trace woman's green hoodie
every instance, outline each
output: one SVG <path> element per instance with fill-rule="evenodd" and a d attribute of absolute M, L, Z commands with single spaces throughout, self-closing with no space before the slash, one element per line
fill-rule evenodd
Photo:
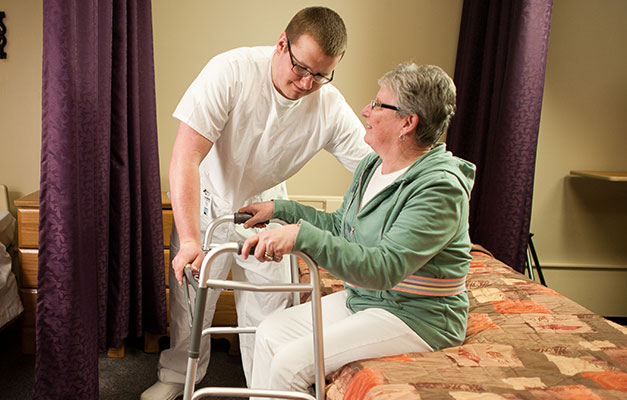
<path fill-rule="evenodd" d="M 474 165 L 451 154 L 441 142 L 410 166 L 407 171 L 379 193 L 359 210 L 360 202 L 368 182 L 381 160 L 374 152 L 367 156 L 360 163 L 340 208 L 335 213 L 325 213 L 295 202 L 278 200 L 274 202 L 274 217 L 293 223 L 300 221 L 300 229 L 294 244 L 294 250 L 303 251 L 322 267 L 345 282 L 345 287 L 348 292 L 347 307 L 354 312 L 369 308 L 382 308 L 399 317 L 435 350 L 461 344 L 465 336 L 468 308 L 467 292 L 450 296 L 424 296 L 390 289 L 411 275 L 431 278 L 446 279 L 465 277 L 469 268 L 471 243 L 468 232 L 469 200 L 475 173 Z"/>

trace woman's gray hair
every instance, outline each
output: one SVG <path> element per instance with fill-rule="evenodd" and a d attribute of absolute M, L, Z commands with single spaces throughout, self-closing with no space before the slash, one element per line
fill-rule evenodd
<path fill-rule="evenodd" d="M 393 70 L 388 72 L 378 80 L 379 86 L 385 86 L 393 92 L 396 98 L 397 105 L 400 110 L 396 112 L 401 116 L 417 114 L 419 119 L 416 131 L 416 140 L 420 146 L 430 146 L 436 143 L 441 136 L 447 131 L 451 119 L 454 115 L 456 110 L 456 88 L 454 82 L 444 70 L 437 66 L 429 65 L 423 65 L 419 66 L 413 63 L 403 63 Z"/>

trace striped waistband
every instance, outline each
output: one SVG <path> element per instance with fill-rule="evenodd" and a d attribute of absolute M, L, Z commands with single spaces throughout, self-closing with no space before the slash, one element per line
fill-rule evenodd
<path fill-rule="evenodd" d="M 409 293 L 427 296 L 450 296 L 462 293 L 466 290 L 466 276 L 458 278 L 446 279 L 431 278 L 413 275 L 412 275 L 393 287 L 392 290 Z"/>

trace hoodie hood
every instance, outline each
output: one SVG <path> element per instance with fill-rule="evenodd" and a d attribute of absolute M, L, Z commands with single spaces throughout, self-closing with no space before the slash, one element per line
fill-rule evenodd
<path fill-rule="evenodd" d="M 447 151 L 445 143 L 437 143 L 429 152 L 417 160 L 408 170 L 404 175 L 408 178 L 413 179 L 421 178 L 434 172 L 443 171 L 452 174 L 457 178 L 469 197 L 473 187 L 474 183 L 476 168 L 474 164 L 460 158 L 456 157 L 449 151 Z"/>
<path fill-rule="evenodd" d="M 427 178 L 432 174 L 436 172 L 445 172 L 454 175 L 460 183 L 469 198 L 474 184 L 476 169 L 475 165 L 468 161 L 454 156 L 451 152 L 446 150 L 446 144 L 439 142 L 432 149 L 413 163 L 404 174 L 396 179 L 395 183 L 399 184 L 403 184 L 404 182 Z M 365 163 L 364 171 L 369 171 L 373 172 L 382 162 L 381 158 L 375 153 L 371 153 Z"/>

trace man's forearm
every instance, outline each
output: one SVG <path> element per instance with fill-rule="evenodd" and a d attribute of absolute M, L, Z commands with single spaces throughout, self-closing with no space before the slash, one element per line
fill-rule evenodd
<path fill-rule="evenodd" d="M 200 245 L 200 203 L 199 205 L 200 182 L 198 168 L 182 168 L 171 170 L 170 187 L 170 192 L 174 217 L 177 231 L 180 243 L 193 242 Z"/>
<path fill-rule="evenodd" d="M 200 247 L 200 178 L 199 165 L 210 150 L 213 143 L 181 121 L 176 138 L 169 168 L 170 193 L 176 228 L 180 243 L 193 243 Z"/>

